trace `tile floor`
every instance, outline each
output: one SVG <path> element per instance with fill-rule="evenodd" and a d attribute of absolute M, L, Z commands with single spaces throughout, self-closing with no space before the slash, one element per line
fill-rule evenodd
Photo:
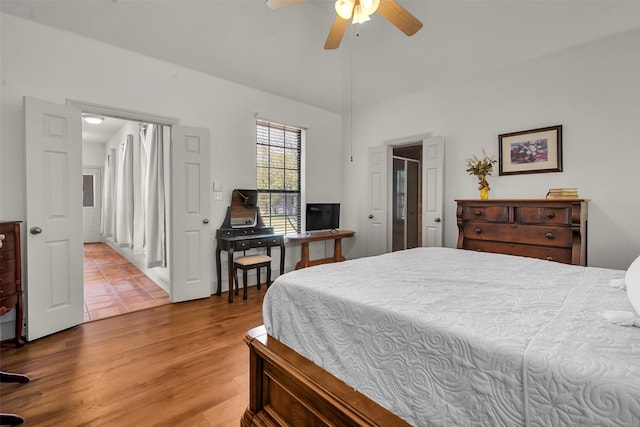
<path fill-rule="evenodd" d="M 84 314 L 85 322 L 96 320 L 169 303 L 169 295 L 154 282 L 105 243 L 86 243 L 84 247 Z"/>

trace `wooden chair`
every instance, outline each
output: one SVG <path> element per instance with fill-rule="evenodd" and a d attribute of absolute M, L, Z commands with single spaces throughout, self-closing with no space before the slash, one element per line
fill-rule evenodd
<path fill-rule="evenodd" d="M 252 269 L 256 269 L 257 275 L 257 288 L 261 289 L 260 271 L 262 267 L 267 267 L 267 281 L 266 279 L 267 288 L 270 284 L 271 274 L 271 257 L 266 255 L 250 255 L 239 257 L 234 259 L 234 268 L 233 268 L 235 288 L 235 295 L 239 294 L 239 288 L 237 270 L 240 269 L 243 271 L 243 299 L 247 300 L 247 272 Z M 229 302 L 232 302 L 232 298 L 230 294 Z"/>

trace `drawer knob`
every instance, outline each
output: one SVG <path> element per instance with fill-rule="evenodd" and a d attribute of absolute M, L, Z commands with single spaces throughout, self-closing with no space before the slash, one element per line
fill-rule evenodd
<path fill-rule="evenodd" d="M 546 213 L 548 214 L 546 215 L 548 219 L 553 219 L 555 217 L 555 213 L 551 212 L 548 212 L 550 213 Z"/>
<path fill-rule="evenodd" d="M 481 215 L 481 211 L 477 210 L 476 210 L 472 213 L 476 216 L 480 216 Z"/>
<path fill-rule="evenodd" d="M 476 227 L 474 231 L 478 234 L 480 234 L 482 232 L 481 228 L 478 227 L 477 229 Z"/>
<path fill-rule="evenodd" d="M 553 233 L 549 232 L 545 234 L 545 237 L 549 239 L 553 239 L 555 237 Z"/>

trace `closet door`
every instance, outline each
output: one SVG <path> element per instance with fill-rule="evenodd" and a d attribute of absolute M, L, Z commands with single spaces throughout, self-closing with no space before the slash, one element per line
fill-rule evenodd
<path fill-rule="evenodd" d="M 26 288 L 27 312 L 27 340 L 33 340 L 82 323 L 84 319 L 83 306 L 82 162 L 81 131 L 81 113 L 77 109 L 26 97 L 24 101 L 25 112 L 27 220 L 25 230 L 27 249 L 26 267 L 28 280 Z"/>
<path fill-rule="evenodd" d="M 181 126 L 173 126 L 171 143 L 172 151 L 171 202 L 172 221 L 171 226 L 171 251 L 169 255 L 169 262 L 171 274 L 171 301 L 176 302 L 208 297 L 212 294 L 212 249 L 214 240 L 209 222 L 210 214 L 210 163 L 209 130 L 205 129 Z"/>

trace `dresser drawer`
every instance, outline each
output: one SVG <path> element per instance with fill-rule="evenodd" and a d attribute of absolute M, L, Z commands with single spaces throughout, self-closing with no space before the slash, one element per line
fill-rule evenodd
<path fill-rule="evenodd" d="M 465 220 L 477 221 L 479 220 L 491 222 L 508 222 L 509 218 L 509 207 L 505 206 L 464 206 L 462 213 L 462 219 Z"/>
<path fill-rule="evenodd" d="M 463 225 L 463 232 L 465 239 L 490 240 L 494 241 L 532 244 L 553 246 L 568 247 L 572 247 L 572 228 L 564 227 L 538 226 L 523 226 L 516 224 L 504 224 L 490 223 L 470 222 Z"/>
<path fill-rule="evenodd" d="M 217 230 L 217 237 L 220 238 L 230 238 L 234 236 L 234 234 L 233 230 Z"/>
<path fill-rule="evenodd" d="M 7 222 L 9 223 L 0 223 L 0 232 L 1 234 L 5 234 L 5 242 L 11 241 L 15 240 L 15 223 L 11 222 Z"/>
<path fill-rule="evenodd" d="M 6 296 L 0 296 L 0 315 L 5 313 L 12 309 L 17 303 L 18 301 L 18 295 L 19 294 L 15 293 L 14 294 Z"/>
<path fill-rule="evenodd" d="M 572 254 L 570 248 L 547 247 L 541 246 L 532 246 L 500 242 L 486 241 L 469 239 L 464 241 L 464 249 L 495 253 L 507 254 L 527 257 L 559 262 L 568 264 L 572 264 Z"/>
<path fill-rule="evenodd" d="M 9 240 L 5 239 L 3 242 L 3 246 L 0 250 L 0 259 L 3 260 L 14 260 L 15 258 L 15 241 L 13 240 Z"/>
<path fill-rule="evenodd" d="M 234 242 L 234 250 L 247 250 L 251 248 L 251 240 L 242 240 Z"/>
<path fill-rule="evenodd" d="M 0 274 L 6 272 L 11 271 L 15 271 L 16 269 L 16 262 L 15 258 L 9 259 L 2 257 L 0 260 Z"/>
<path fill-rule="evenodd" d="M 15 283 L 16 279 L 16 273 L 15 269 L 11 269 L 9 270 L 4 270 L 0 271 L 0 287 L 4 287 L 6 283 L 7 284 L 11 283 Z"/>
<path fill-rule="evenodd" d="M 544 224 L 567 225 L 571 225 L 571 208 L 535 207 L 514 207 L 514 216 L 515 222 L 526 224 Z"/>
<path fill-rule="evenodd" d="M 271 238 L 258 239 L 253 242 L 255 242 L 255 246 L 253 247 L 263 247 L 279 245 L 280 245 L 281 238 L 275 238 L 271 237 Z"/>
<path fill-rule="evenodd" d="M 15 280 L 15 279 L 11 281 L 5 281 L 3 280 L 0 284 L 0 297 L 5 297 L 13 294 L 16 293 L 17 289 L 17 284 Z"/>

